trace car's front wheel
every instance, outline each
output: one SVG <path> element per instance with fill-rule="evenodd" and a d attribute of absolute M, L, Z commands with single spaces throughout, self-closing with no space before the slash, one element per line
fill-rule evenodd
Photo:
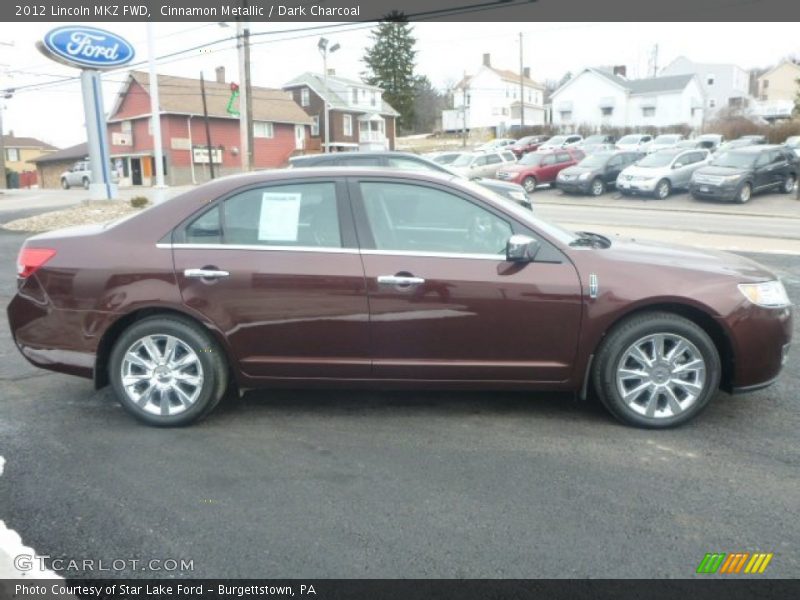
<path fill-rule="evenodd" d="M 605 191 L 605 185 L 602 179 L 598 177 L 593 180 L 591 186 L 590 191 L 592 196 L 598 196 L 602 195 Z"/>
<path fill-rule="evenodd" d="M 796 181 L 794 176 L 790 174 L 786 176 L 782 186 L 782 192 L 788 194 L 794 191 L 795 185 L 795 181 Z"/>
<path fill-rule="evenodd" d="M 90 182 L 89 178 L 84 177 L 82 181 L 82 182 L 84 189 L 88 190 L 90 187 Z"/>
<path fill-rule="evenodd" d="M 70 186 L 66 178 L 62 178 L 61 180 L 61 184 L 62 188 L 66 190 L 70 188 Z"/>
<path fill-rule="evenodd" d="M 742 204 L 746 203 L 751 199 L 752 193 L 752 187 L 750 183 L 745 182 L 740 188 L 737 194 L 736 198 L 737 202 Z"/>
<path fill-rule="evenodd" d="M 665 179 L 659 181 L 655 189 L 655 194 L 656 198 L 661 200 L 665 199 L 670 196 L 671 190 L 671 185 L 669 180 Z"/>
<path fill-rule="evenodd" d="M 207 331 L 188 320 L 169 316 L 155 316 L 135 322 L 122 333 L 111 352 L 109 363 L 109 374 L 112 385 L 122 406 L 136 418 L 151 425 L 162 426 L 177 426 L 186 425 L 203 417 L 215 407 L 223 396 L 228 382 L 227 363 L 217 343 Z"/>
<path fill-rule="evenodd" d="M 537 186 L 537 181 L 534 176 L 529 176 L 524 178 L 522 182 L 523 187 L 527 193 L 533 193 Z"/>
<path fill-rule="evenodd" d="M 705 331 L 693 322 L 676 314 L 661 312 L 649 312 L 632 317 L 618 325 L 607 337 L 596 356 L 593 374 L 593 382 L 602 402 L 613 415 L 625 423 L 646 428 L 664 428 L 683 424 L 703 410 L 719 386 L 721 367 L 719 354 L 712 340 Z"/>

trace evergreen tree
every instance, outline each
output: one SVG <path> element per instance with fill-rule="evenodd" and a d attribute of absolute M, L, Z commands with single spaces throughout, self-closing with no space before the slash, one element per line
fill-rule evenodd
<path fill-rule="evenodd" d="M 385 89 L 384 99 L 399 112 L 398 127 L 404 129 L 412 128 L 414 116 L 414 104 L 415 78 L 414 74 L 416 51 L 414 47 L 416 43 L 412 27 L 402 14 L 394 13 L 381 22 L 371 35 L 373 42 L 372 46 L 366 50 L 363 60 L 367 67 L 367 71 L 364 75 L 365 82 Z"/>

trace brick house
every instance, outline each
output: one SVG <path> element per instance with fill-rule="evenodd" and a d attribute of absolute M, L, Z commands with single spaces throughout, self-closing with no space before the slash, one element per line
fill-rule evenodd
<path fill-rule="evenodd" d="M 210 179 L 208 151 L 200 84 L 201 80 L 167 75 L 158 75 L 162 143 L 165 167 L 165 182 L 169 185 L 199 183 Z M 108 134 L 112 161 L 120 173 L 120 185 L 151 185 L 155 181 L 148 72 L 131 71 L 124 83 L 108 119 Z M 292 155 L 306 147 L 311 119 L 292 99 L 291 94 L 281 90 L 252 87 L 254 129 L 253 159 L 256 168 L 272 168 L 284 166 Z M 224 69 L 218 67 L 215 80 L 205 82 L 209 121 L 211 154 L 216 176 L 239 172 L 241 168 L 239 117 L 228 111 L 231 95 L 230 84 L 225 82 Z M 239 109 L 237 100 L 231 108 Z"/>
<path fill-rule="evenodd" d="M 57 188 L 61 187 L 61 174 L 72 168 L 77 161 L 85 160 L 88 156 L 88 144 L 84 142 L 79 144 L 53 152 L 45 154 L 31 160 L 31 162 L 35 163 L 38 175 L 38 179 L 40 187 L 45 188 Z"/>
<path fill-rule="evenodd" d="M 323 75 L 306 72 L 285 84 L 282 89 L 291 92 L 294 100 L 312 120 L 309 143 L 306 151 L 322 151 L 325 137 L 325 99 L 328 103 L 331 125 L 329 134 L 331 151 L 374 150 L 395 150 L 396 118 L 400 114 L 383 99 L 383 89 L 359 81 L 343 78 L 330 73 L 327 78 L 327 85 Z"/>

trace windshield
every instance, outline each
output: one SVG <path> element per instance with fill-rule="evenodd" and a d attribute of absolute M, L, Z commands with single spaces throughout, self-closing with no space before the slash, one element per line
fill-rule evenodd
<path fill-rule="evenodd" d="M 463 154 L 450 164 L 455 167 L 468 166 L 473 162 L 474 156 L 469 154 Z"/>
<path fill-rule="evenodd" d="M 621 144 L 635 144 L 639 143 L 640 140 L 640 136 L 636 135 L 627 135 L 620 139 L 618 143 Z"/>
<path fill-rule="evenodd" d="M 533 142 L 535 137 L 531 136 L 526 137 L 521 138 L 514 144 L 518 145 L 523 146 L 521 145 L 526 145 Z"/>
<path fill-rule="evenodd" d="M 546 144 L 551 144 L 556 145 L 564 143 L 566 139 L 566 136 L 555 136 L 547 140 Z"/>
<path fill-rule="evenodd" d="M 604 167 L 611 155 L 609 154 L 604 154 L 595 154 L 588 156 L 579 162 L 577 166 L 587 168 L 593 168 Z"/>
<path fill-rule="evenodd" d="M 664 152 L 657 152 L 647 155 L 645 158 L 638 162 L 638 166 L 643 167 L 661 167 L 668 166 L 679 152 L 673 151 L 666 151 Z"/>
<path fill-rule="evenodd" d="M 660 144 L 675 143 L 679 141 L 680 137 L 679 135 L 661 135 L 655 138 L 655 143 Z"/>
<path fill-rule="evenodd" d="M 518 164 L 529 166 L 533 166 L 540 165 L 543 158 L 546 154 L 527 153 L 518 162 Z"/>
<path fill-rule="evenodd" d="M 712 166 L 716 166 L 742 169 L 752 167 L 758 155 L 742 152 L 727 152 L 714 159 L 711 163 Z"/>
<path fill-rule="evenodd" d="M 794 137 L 790 137 L 786 140 L 786 144 L 790 146 L 796 146 L 800 145 L 800 136 L 792 136 Z"/>
<path fill-rule="evenodd" d="M 600 135 L 588 136 L 584 141 L 584 145 L 595 144 L 599 144 L 606 143 L 606 136 Z"/>

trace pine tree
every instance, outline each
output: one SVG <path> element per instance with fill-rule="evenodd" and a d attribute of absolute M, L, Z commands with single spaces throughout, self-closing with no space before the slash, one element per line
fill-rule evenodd
<path fill-rule="evenodd" d="M 416 51 L 414 47 L 416 43 L 412 28 L 407 20 L 400 13 L 393 13 L 388 19 L 381 22 L 371 35 L 373 42 L 372 46 L 366 50 L 363 60 L 368 69 L 364 76 L 366 83 L 384 88 L 384 99 L 399 112 L 398 127 L 406 130 L 412 126 L 414 117 L 414 94 L 416 80 L 414 74 Z"/>

